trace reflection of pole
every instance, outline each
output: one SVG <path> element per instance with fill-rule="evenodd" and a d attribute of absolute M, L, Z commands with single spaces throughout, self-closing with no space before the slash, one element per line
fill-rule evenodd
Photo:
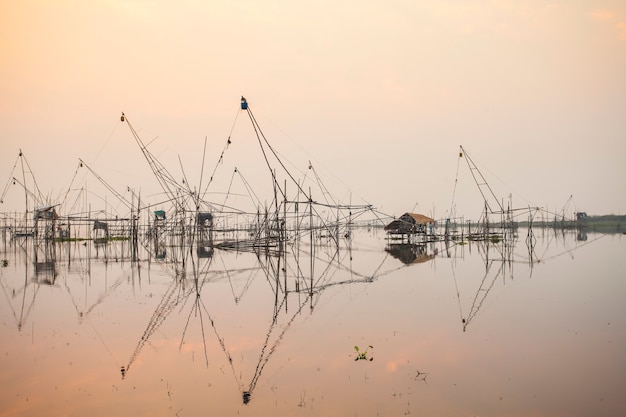
<path fill-rule="evenodd" d="M 26 295 L 26 291 L 28 284 L 29 280 L 28 275 L 28 243 L 24 247 L 26 253 L 24 258 L 25 266 L 24 271 L 25 269 L 25 275 L 24 288 L 22 302 L 22 306 L 20 312 L 20 317 L 18 323 L 18 331 L 22 331 L 21 330 L 24 319 L 24 310 Z M 34 240 L 33 241 L 33 245 L 35 256 L 36 258 L 36 250 Z M 34 298 L 36 294 L 36 289 L 35 289 L 32 303 L 34 303 Z"/>
<path fill-rule="evenodd" d="M 282 242 L 280 243 L 279 256 L 283 255 L 283 263 L 284 265 L 282 269 L 284 272 L 284 286 L 285 300 L 287 300 L 288 289 L 287 284 L 287 259 L 286 252 L 287 230 L 287 183 L 285 178 L 284 184 L 285 190 L 283 205 L 284 215 L 282 223 L 282 227 L 283 233 Z M 285 308 L 287 312 L 287 303 Z"/>
<path fill-rule="evenodd" d="M 179 289 L 179 283 L 178 279 L 174 279 L 164 294 L 160 302 L 157 306 L 144 332 L 130 357 L 127 365 L 121 367 L 121 374 L 123 379 L 126 375 L 126 374 L 146 343 L 148 343 L 151 336 L 160 326 L 165 320 L 174 307 L 175 307 L 181 299 L 175 295 Z"/>
<path fill-rule="evenodd" d="M 276 271 L 275 269 L 275 290 L 274 311 L 273 324 L 276 321 L 278 313 L 277 309 L 278 303 L 278 298 L 280 283 L 280 275 L 282 256 L 282 247 L 279 243 Z M 287 295 L 285 290 L 285 300 Z M 287 267 L 285 265 L 283 268 Z M 272 258 L 267 258 L 270 259 Z"/>
<path fill-rule="evenodd" d="M 469 324 L 477 314 L 482 306 L 489 293 L 496 281 L 496 279 L 502 272 L 504 267 L 504 263 L 501 263 L 500 267 L 490 283 L 487 280 L 488 275 L 491 268 L 492 262 L 486 260 L 486 271 L 479 288 L 476 293 L 469 312 L 467 318 L 462 318 L 463 332 L 465 332 Z"/>
<path fill-rule="evenodd" d="M 529 224 L 527 234 L 526 242 L 529 252 L 529 261 L 531 266 L 533 265 L 534 261 L 533 257 L 534 255 L 534 239 L 535 241 L 533 230 L 533 216 L 530 211 L 530 207 L 529 210 Z"/>
<path fill-rule="evenodd" d="M 313 284 L 314 256 L 315 247 L 314 243 L 313 228 L 312 203 L 312 198 L 311 189 L 309 186 L 309 212 L 310 242 L 311 248 L 310 253 L 311 251 L 310 262 L 310 293 L 311 303 L 310 308 L 313 309 L 313 302 L 312 298 L 313 292 L 313 288 L 314 282 Z"/>
<path fill-rule="evenodd" d="M 286 179 L 284 182 L 285 192 L 283 204 L 283 219 L 281 223 L 282 229 L 282 244 L 281 246 L 284 251 L 285 247 L 287 238 L 287 184 Z"/>
<path fill-rule="evenodd" d="M 89 228 L 89 224 L 91 217 L 91 204 L 89 204 L 88 207 L 88 212 L 87 231 L 90 242 L 87 246 L 88 269 L 88 274 L 90 278 L 91 276 L 91 271 L 90 267 L 91 261 L 91 246 L 92 230 L 90 226 Z"/>
<path fill-rule="evenodd" d="M 273 344 L 266 353 L 266 351 L 269 345 L 269 340 L 275 326 L 277 317 L 274 317 L 263 346 L 256 369 L 247 391 L 243 391 L 242 395 L 243 403 L 248 404 L 251 399 L 252 393 L 253 392 L 265 366 L 268 362 L 271 356 L 275 351 L 278 345 L 283 338 L 288 329 L 290 328 L 296 317 L 300 315 L 302 309 L 306 303 L 305 299 L 298 309 L 284 326 L 280 334 L 276 338 Z M 280 311 L 283 306 L 277 306 L 274 311 Z"/>

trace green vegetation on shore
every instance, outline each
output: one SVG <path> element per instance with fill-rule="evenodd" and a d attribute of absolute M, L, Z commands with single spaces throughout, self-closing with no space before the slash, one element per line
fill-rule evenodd
<path fill-rule="evenodd" d="M 581 228 L 590 231 L 595 231 L 605 233 L 626 233 L 626 215 L 590 215 L 579 221 L 573 220 L 558 220 L 533 222 L 533 227 L 566 228 Z M 529 224 L 528 222 L 519 222 L 518 225 L 526 228 Z"/>

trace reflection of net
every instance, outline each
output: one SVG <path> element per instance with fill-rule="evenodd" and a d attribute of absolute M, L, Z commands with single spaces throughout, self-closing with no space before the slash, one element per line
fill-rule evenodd
<path fill-rule="evenodd" d="M 272 343 L 271 339 L 278 324 L 278 313 L 284 309 L 286 313 L 286 304 L 290 291 L 280 285 L 280 275 L 288 270 L 287 263 L 283 257 L 284 264 L 281 268 L 281 257 L 276 258 L 278 262 L 276 266 L 272 261 L 265 265 L 260 257 L 257 258 L 276 296 L 274 301 L 275 305 L 272 321 L 261 349 L 254 373 L 246 391 L 243 384 L 237 376 L 230 355 L 226 349 L 222 338 L 217 335 L 223 350 L 227 357 L 242 394 L 243 403 L 248 404 L 257 383 L 265 367 L 283 339 L 286 333 L 305 306 L 310 304 L 311 310 L 324 290 L 334 286 L 347 284 L 372 282 L 379 275 L 379 271 L 387 256 L 383 260 L 372 275 L 366 275 L 358 273 L 343 265 L 339 258 L 339 253 L 335 252 L 327 259 L 323 259 L 314 255 L 312 251 L 309 255 L 313 264 L 317 261 L 325 262 L 326 266 L 319 274 L 317 279 L 313 279 L 313 267 L 311 267 L 311 281 L 308 288 L 305 279 L 296 282 L 302 282 L 306 296 L 299 300 L 297 309 L 283 326 Z M 350 272 L 353 278 L 346 280 L 332 282 L 332 276 L 339 271 Z M 298 278 L 304 278 L 299 274 L 303 272 L 295 255 Z M 280 291 L 283 295 L 282 299 L 278 297 Z M 210 321 L 215 329 L 214 323 Z"/>
<path fill-rule="evenodd" d="M 106 298 L 121 285 L 124 280 L 124 276 L 120 276 L 113 284 L 102 293 L 98 297 L 94 303 L 90 306 L 84 312 L 80 310 L 72 292 L 66 281 L 65 286 L 69 294 L 73 304 L 80 318 L 89 316 L 92 311 L 98 306 L 103 303 Z"/>
<path fill-rule="evenodd" d="M 121 368 L 122 379 L 142 351 L 143 347 L 167 318 L 174 308 L 182 308 L 189 302 L 189 310 L 182 332 L 180 347 L 184 344 L 193 317 L 198 318 L 200 327 L 205 359 L 208 367 L 208 361 L 206 325 L 208 321 L 231 370 L 245 405 L 249 402 L 266 365 L 303 309 L 306 304 L 313 310 L 324 290 L 336 286 L 357 283 L 369 283 L 389 272 L 379 272 L 389 255 L 387 253 L 371 274 L 365 274 L 354 271 L 351 265 L 352 257 L 349 249 L 342 258 L 339 245 L 320 245 L 314 241 L 308 251 L 299 249 L 299 245 L 290 245 L 280 246 L 273 251 L 265 251 L 255 248 L 256 263 L 253 267 L 229 269 L 222 259 L 223 270 L 210 272 L 210 267 L 217 258 L 221 258 L 222 251 L 216 250 L 201 268 L 197 268 L 197 260 L 191 251 L 191 264 L 194 274 L 194 286 L 186 289 L 182 280 L 177 276 L 164 293 L 130 358 L 127 366 Z M 202 287 L 213 280 L 209 277 L 227 276 L 236 305 L 244 297 L 257 271 L 261 271 L 274 294 L 273 301 L 274 306 L 266 335 L 258 353 L 258 357 L 251 365 L 252 374 L 247 382 L 233 359 L 226 340 L 220 332 L 219 327 L 202 299 Z M 237 274 L 249 274 L 242 291 L 236 291 L 231 280 Z M 290 294 L 297 294 L 298 300 L 294 309 L 281 321 L 280 311 L 286 313 Z M 349 274 L 349 279 L 334 279 L 337 272 L 345 272 Z M 288 290 L 288 278 L 294 278 L 295 289 Z M 316 271 L 315 267 L 320 261 L 324 265 Z M 288 259 L 292 259 L 296 263 L 290 265 Z M 350 260 L 349 266 L 343 262 Z M 308 261 L 301 264 L 300 259 Z M 303 259 L 300 254 L 306 255 Z"/>
<path fill-rule="evenodd" d="M 269 344 L 270 335 L 273 331 L 276 324 L 276 314 L 269 330 L 264 344 L 259 359 L 255 372 L 250 383 L 248 391 L 244 391 L 243 395 L 244 397 L 244 402 L 246 402 L 246 394 L 247 392 L 248 401 L 265 366 L 284 336 L 286 332 L 290 327 L 294 320 L 300 313 L 309 300 L 307 296 L 300 304 L 299 308 L 293 315 L 283 328 L 266 355 L 265 352 Z M 280 307 L 275 311 L 280 311 L 286 299 L 285 297 Z"/>
<path fill-rule="evenodd" d="M 465 331 L 467 326 L 477 314 L 490 291 L 499 276 L 501 276 L 504 267 L 504 263 L 501 263 L 500 267 L 497 272 L 494 276 L 491 282 L 486 281 L 490 271 L 492 263 L 488 263 L 486 272 L 481 282 L 481 284 L 475 295 L 470 311 L 466 319 L 463 319 L 463 330 Z"/>
<path fill-rule="evenodd" d="M 179 297 L 175 297 L 176 290 L 178 289 L 178 280 L 173 280 L 153 314 L 142 336 L 130 358 L 127 366 L 121 368 L 122 377 L 124 377 L 144 346 L 148 341 L 149 339 L 168 316 L 172 310 L 179 302 Z"/>
<path fill-rule="evenodd" d="M 10 296 L 7 290 L 7 283 L 6 285 L 3 278 L 0 282 L 7 302 L 5 303 L 11 308 L 17 327 L 18 331 L 21 331 L 23 325 L 33 310 L 33 309 L 37 295 L 41 285 L 35 285 L 30 303 L 27 307 L 26 302 L 26 296 L 28 285 L 28 277 L 26 277 L 23 288 L 18 290 L 12 289 Z M 19 318 L 13 303 L 11 302 L 11 298 L 15 298 L 22 292 L 21 305 L 19 308 Z M 1 274 L 0 277 L 4 278 Z"/>
<path fill-rule="evenodd" d="M 286 295 L 280 300 L 277 296 L 274 300 L 274 312 L 270 327 L 267 333 L 252 377 L 247 389 L 245 389 L 244 384 L 236 371 L 232 357 L 227 347 L 224 339 L 218 330 L 215 322 L 202 300 L 200 296 L 200 288 L 198 288 L 194 305 L 191 311 L 198 311 L 201 319 L 203 342 L 204 340 L 204 327 L 202 317 L 202 310 L 206 314 L 223 353 L 224 353 L 228 362 L 235 380 L 241 393 L 244 405 L 248 403 L 265 366 L 283 338 L 286 332 L 291 326 L 296 317 L 300 314 L 303 308 L 309 301 L 312 294 L 311 293 L 301 301 L 299 307 L 284 326 L 272 344 L 270 340 L 278 323 L 278 314 L 285 306 L 287 299 Z M 257 258 L 270 283 L 274 277 L 277 282 L 281 268 L 272 266 L 264 266 L 259 256 Z M 278 286 L 272 288 L 278 296 Z M 183 333 L 183 338 L 186 331 L 186 327 Z M 205 356 L 206 354 L 206 342 L 205 344 Z M 234 299 L 238 301 L 238 296 Z"/>

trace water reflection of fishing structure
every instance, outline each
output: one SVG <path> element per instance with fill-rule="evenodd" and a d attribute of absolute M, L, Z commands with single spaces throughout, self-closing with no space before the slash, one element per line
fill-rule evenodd
<path fill-rule="evenodd" d="M 445 249 L 443 257 L 452 260 L 452 274 L 463 332 L 467 330 L 471 322 L 477 317 L 487 298 L 499 279 L 505 284 L 507 280 L 512 280 L 514 276 L 515 265 L 524 265 L 528 272 L 528 278 L 532 278 L 534 268 L 552 260 L 566 255 L 573 256 L 574 251 L 601 238 L 601 234 L 594 237 L 591 241 L 579 240 L 579 234 L 576 230 L 552 229 L 541 228 L 539 233 L 530 229 L 523 230 L 526 234 L 524 241 L 519 241 L 516 234 L 514 240 L 505 240 L 499 241 L 487 240 L 460 242 L 445 242 Z M 465 258 L 466 251 L 471 253 L 473 248 L 478 252 L 484 264 L 484 273 L 475 287 L 475 293 L 470 291 L 471 302 L 465 304 L 464 308 L 455 266 L 456 260 Z M 557 253 L 551 253 L 555 248 L 550 248 L 553 244 L 565 247 L 565 251 L 559 249 Z M 472 280 L 472 277 L 463 277 L 464 281 Z M 521 252 L 515 251 L 522 248 Z M 542 249 L 538 255 L 538 249 Z"/>
<path fill-rule="evenodd" d="M 55 245 L 49 245 L 35 239 L 20 239 L 10 246 L 4 245 L 4 254 L 12 252 L 13 261 L 23 260 L 24 279 L 20 284 L 19 280 L 5 281 L 6 276 L 2 275 L 2 287 L 9 306 L 11 306 L 18 330 L 22 329 L 25 322 L 33 309 L 39 289 L 43 286 L 58 287 L 58 272 Z M 4 267 L 9 266 L 9 259 L 3 258 Z M 26 295 L 32 290 L 32 298 Z"/>
<path fill-rule="evenodd" d="M 243 403 L 247 404 L 251 400 L 258 382 L 266 366 L 289 330 L 305 310 L 312 314 L 324 292 L 332 287 L 373 282 L 376 278 L 389 272 L 381 268 L 387 256 L 383 257 L 373 273 L 362 273 L 351 267 L 351 239 L 343 238 L 339 247 L 331 240 L 325 243 L 318 241 L 311 244 L 303 239 L 280 246 L 274 251 L 267 252 L 263 247 L 242 252 L 238 249 L 216 249 L 209 258 L 190 256 L 187 263 L 191 269 L 192 278 L 187 281 L 182 273 L 173 278 L 156 307 L 126 365 L 121 367 L 121 376 L 125 378 L 144 347 L 170 314 L 179 306 L 181 312 L 189 306 L 181 337 L 179 349 L 189 336 L 191 318 L 195 317 L 199 321 L 200 331 L 205 360 L 208 367 L 207 342 L 211 333 L 219 345 L 239 390 Z M 256 360 L 249 369 L 254 370 L 247 379 L 232 356 L 228 341 L 212 308 L 203 301 L 210 293 L 209 288 L 218 282 L 229 281 L 235 308 L 241 303 L 252 281 L 260 277 L 269 288 L 273 300 L 266 305 L 272 305 L 268 326 Z M 245 283 L 240 291 L 233 290 L 232 279 L 237 276 L 246 276 Z M 226 264 L 235 255 L 239 267 L 231 268 Z"/>
<path fill-rule="evenodd" d="M 17 329 L 21 331 L 25 322 L 33 309 L 40 286 L 35 280 L 30 279 L 28 263 L 30 258 L 28 252 L 24 258 L 25 265 L 23 281 L 9 282 L 5 281 L 5 274 L 1 274 L 3 292 L 6 300 L 6 304 L 11 308 Z M 29 247 L 19 247 L 27 252 Z M 30 290 L 32 290 L 32 297 L 27 295 Z M 9 260 L 5 260 L 5 261 L 8 267 Z"/>
<path fill-rule="evenodd" d="M 107 264 L 112 261 L 118 265 L 131 260 L 126 242 L 118 242 L 114 245 L 97 241 L 89 242 L 66 241 L 62 242 L 23 236 L 4 243 L 1 253 L 9 257 L 3 259 L 4 268 L 12 265 L 24 271 L 24 280 L 10 273 L 3 273 L 1 279 L 2 289 L 15 318 L 18 330 L 22 329 L 34 307 L 39 292 L 42 287 L 50 287 L 55 291 L 61 290 L 67 292 L 70 301 L 76 309 L 77 317 L 81 320 L 106 299 L 109 294 L 123 282 L 123 274 L 112 284 L 108 285 L 106 273 L 104 277 L 105 289 L 92 304 L 80 306 L 73 277 L 78 275 L 86 287 L 91 287 L 91 266 L 94 262 Z M 136 269 L 131 268 L 133 276 Z M 85 288 L 85 304 L 87 288 Z M 27 294 L 32 293 L 32 297 Z"/>
<path fill-rule="evenodd" d="M 463 332 L 467 331 L 467 327 L 471 323 L 478 313 L 498 278 L 506 279 L 506 274 L 507 270 L 506 265 L 509 264 L 512 279 L 511 258 L 505 259 L 489 259 L 489 244 L 479 245 L 479 249 L 482 246 L 486 249 L 483 258 L 485 265 L 485 271 L 472 301 L 471 306 L 468 312 L 464 312 L 461 303 L 461 297 L 455 273 L 453 274 L 459 307 L 459 311 L 461 318 Z"/>

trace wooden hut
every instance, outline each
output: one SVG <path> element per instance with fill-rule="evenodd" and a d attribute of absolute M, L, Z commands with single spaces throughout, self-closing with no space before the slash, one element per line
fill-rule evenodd
<path fill-rule="evenodd" d="M 402 239 L 406 236 L 410 240 L 412 235 L 421 235 L 426 236 L 432 234 L 430 228 L 435 224 L 435 220 L 422 214 L 412 213 L 404 213 L 404 214 L 387 225 L 385 226 L 384 230 L 392 237 L 397 237 Z"/>

